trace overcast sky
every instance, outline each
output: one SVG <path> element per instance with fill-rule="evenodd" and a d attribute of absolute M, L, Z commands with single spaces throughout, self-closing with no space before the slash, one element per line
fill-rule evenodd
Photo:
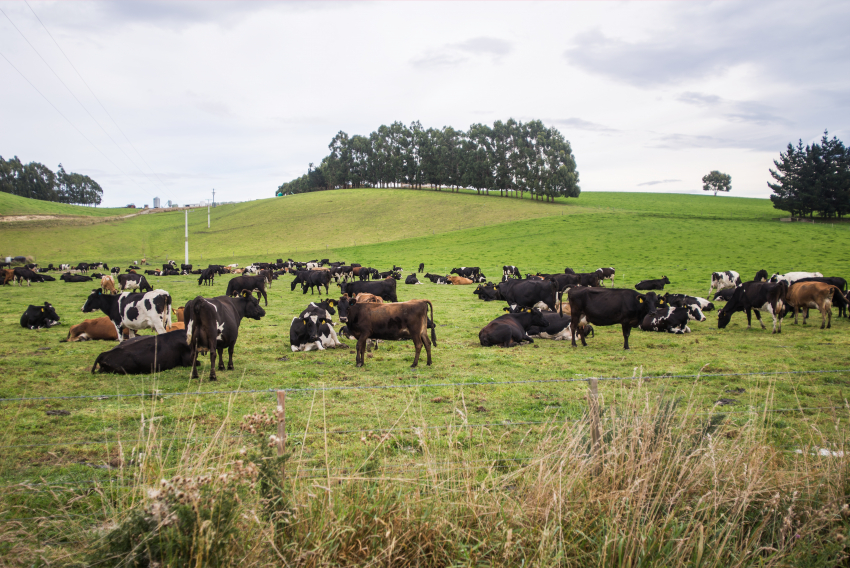
<path fill-rule="evenodd" d="M 308 162 L 322 160 L 335 133 L 367 134 L 383 123 L 420 121 L 426 127 L 467 129 L 471 123 L 538 119 L 561 130 L 573 146 L 584 191 L 701 192 L 701 177 L 715 168 L 731 175 L 734 196 L 768 197 L 768 167 L 789 142 L 817 140 L 825 128 L 848 144 L 850 108 L 850 1 L 725 1 L 711 2 L 313 2 L 86 2 L 0 1 L 0 154 L 90 175 L 104 187 L 104 205 L 152 204 L 152 196 L 188 203 L 209 198 L 213 187 L 218 201 L 243 200 L 273 196 L 277 186 L 305 172 Z"/>

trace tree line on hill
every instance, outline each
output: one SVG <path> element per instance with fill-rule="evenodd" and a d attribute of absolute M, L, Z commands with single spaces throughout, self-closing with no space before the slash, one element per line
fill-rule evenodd
<path fill-rule="evenodd" d="M 447 126 L 440 129 L 424 128 L 418 120 L 407 126 L 400 122 L 383 125 L 367 136 L 358 135 L 350 136 L 341 130 L 329 143 L 329 153 L 317 167 L 311 163 L 306 174 L 280 186 L 275 194 L 282 195 L 351 187 L 397 187 L 401 185 L 419 188 L 429 186 L 435 190 L 473 188 L 479 194 L 497 190 L 501 196 L 523 197 L 527 192 L 533 199 L 551 201 L 556 197 L 576 197 L 580 195 L 579 176 L 570 144 L 555 127 L 546 127 L 539 119 L 525 123 L 510 119 L 505 122 L 497 121 L 492 125 L 474 124 L 466 132 Z"/>
<path fill-rule="evenodd" d="M 789 143 L 785 151 L 780 153 L 780 158 L 774 161 L 776 168 L 769 171 L 776 183 L 767 182 L 773 193 L 770 198 L 775 208 L 790 212 L 792 216 L 808 216 L 813 217 L 815 213 L 824 218 L 842 217 L 850 213 L 850 150 L 836 137 L 829 139 L 826 130 L 819 143 L 815 142 L 804 147 L 801 140 L 796 146 Z"/>
<path fill-rule="evenodd" d="M 67 173 L 60 163 L 57 172 L 38 162 L 22 163 L 17 156 L 9 160 L 5 160 L 0 155 L 0 191 L 27 198 L 71 204 L 90 205 L 100 205 L 102 197 L 102 189 L 99 184 L 89 177 L 78 173 Z"/>

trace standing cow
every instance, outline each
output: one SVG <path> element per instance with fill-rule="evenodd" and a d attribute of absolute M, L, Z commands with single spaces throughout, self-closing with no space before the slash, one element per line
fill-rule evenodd
<path fill-rule="evenodd" d="M 166 333 L 166 327 L 171 326 L 171 297 L 166 290 L 155 290 L 144 293 L 133 293 L 125 292 L 117 296 L 105 293 L 99 288 L 92 291 L 82 309 L 84 313 L 100 310 L 109 317 L 115 326 L 119 342 L 123 341 L 121 330 L 128 327 L 130 338 L 135 337 L 135 332 L 144 329 L 154 329 L 157 334 Z"/>

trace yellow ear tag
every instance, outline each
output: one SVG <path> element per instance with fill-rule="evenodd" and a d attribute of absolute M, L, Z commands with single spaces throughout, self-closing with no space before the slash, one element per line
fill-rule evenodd
<path fill-rule="evenodd" d="M 41 308 L 41 312 L 44 312 L 44 308 Z"/>
<path fill-rule="evenodd" d="M 302 320 L 303 325 L 307 326 L 305 325 L 307 325 L 305 320 Z"/>
<path fill-rule="evenodd" d="M 639 303 L 643 303 L 643 299 L 641 298 L 639 298 Z"/>

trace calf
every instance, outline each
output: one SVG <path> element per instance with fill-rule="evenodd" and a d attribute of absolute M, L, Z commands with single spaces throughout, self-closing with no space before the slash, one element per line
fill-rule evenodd
<path fill-rule="evenodd" d="M 117 330 L 109 317 L 106 316 L 87 320 L 83 322 L 72 326 L 66 339 L 62 340 L 64 342 L 75 342 L 91 340 L 118 340 Z"/>
<path fill-rule="evenodd" d="M 724 272 L 713 272 L 711 278 L 711 282 L 708 294 L 709 296 L 712 290 L 716 290 L 719 291 L 726 288 L 733 288 L 741 286 L 741 280 L 739 274 L 735 271 L 729 270 Z"/>
<path fill-rule="evenodd" d="M 812 308 L 818 309 L 822 315 L 822 322 L 821 329 L 831 328 L 831 309 L 835 292 L 844 299 L 839 288 L 833 285 L 821 282 L 795 282 L 788 290 L 786 299 L 789 306 L 793 307 L 794 317 L 794 324 L 798 323 L 798 310 Z M 803 320 L 805 326 L 808 314 L 804 313 Z"/>
<path fill-rule="evenodd" d="M 76 275 L 69 273 L 65 273 L 60 276 L 60 280 L 71 283 L 87 282 L 92 281 L 92 277 L 81 275 Z"/>
<path fill-rule="evenodd" d="M 219 360 L 218 370 L 224 371 L 223 350 L 227 347 L 229 357 L 227 369 L 234 370 L 233 353 L 237 341 L 240 324 L 244 317 L 258 320 L 265 316 L 265 312 L 259 304 L 259 299 L 254 297 L 250 291 L 244 290 L 236 297 L 222 296 L 209 299 L 199 296 L 185 304 L 186 330 L 186 340 L 193 350 L 191 378 L 198 378 L 197 365 L 197 355 L 200 350 L 208 350 L 210 354 L 210 371 L 209 380 L 216 380 L 215 363 L 217 351 Z"/>
<path fill-rule="evenodd" d="M 101 277 L 101 288 L 103 292 L 108 292 L 112 294 L 116 294 L 119 293 L 115 290 L 113 278 L 109 275 L 105 275 Z"/>
<path fill-rule="evenodd" d="M 30 305 L 21 316 L 20 321 L 20 325 L 27 329 L 33 330 L 51 327 L 60 324 L 60 318 L 50 303 L 44 302 L 43 306 Z"/>
<path fill-rule="evenodd" d="M 165 327 L 171 324 L 171 316 L 170 312 L 172 300 L 170 295 L 164 290 L 155 290 L 144 293 L 133 293 L 125 292 L 117 296 L 103 293 L 101 289 L 95 289 L 89 296 L 81 311 L 88 313 L 99 309 L 109 317 L 115 326 L 119 341 L 122 341 L 121 330 L 125 327 L 129 329 L 131 338 L 135 336 L 135 331 L 143 329 L 153 329 L 159 334 L 165 333 Z"/>
<path fill-rule="evenodd" d="M 548 326 L 545 327 L 532 325 L 527 331 L 529 337 L 557 340 L 571 340 L 571 316 L 557 313 L 547 312 L 542 312 L 543 317 L 547 320 Z M 589 334 L 593 335 L 594 333 L 592 326 L 579 323 L 578 333 L 585 337 Z"/>
<path fill-rule="evenodd" d="M 714 304 L 703 298 L 684 295 L 685 294 L 674 294 L 666 293 L 663 298 L 670 307 L 686 307 L 689 305 L 696 305 L 703 311 L 712 311 L 714 308 Z"/>
<path fill-rule="evenodd" d="M 198 285 L 206 284 L 210 286 L 214 285 L 214 279 L 216 275 L 217 271 L 211 268 L 205 268 L 202 272 L 198 280 Z"/>
<path fill-rule="evenodd" d="M 690 333 L 691 331 L 687 324 L 688 320 L 693 320 L 703 322 L 706 318 L 701 309 L 696 305 L 689 305 L 685 307 L 679 307 L 669 306 L 666 308 L 658 310 L 655 315 L 647 315 L 640 324 L 640 328 L 645 331 L 665 332 L 679 334 Z"/>
<path fill-rule="evenodd" d="M 431 319 L 433 321 L 433 306 L 429 300 L 413 300 L 392 304 L 379 304 L 359 303 L 354 299 L 349 299 L 347 314 L 349 331 L 357 339 L 356 354 L 356 367 L 364 366 L 366 346 L 368 339 L 398 340 L 403 339 L 413 339 L 416 354 L 411 368 L 417 367 L 423 344 L 427 355 L 427 365 L 431 366 L 431 344 L 437 345 L 435 327 L 431 327 L 431 340 L 428 336 L 428 312 L 430 307 Z"/>
<path fill-rule="evenodd" d="M 528 331 L 532 326 L 547 328 L 549 323 L 540 310 L 524 307 L 508 308 L 504 309 L 509 313 L 499 317 L 487 324 L 479 333 L 480 344 L 485 347 L 497 345 L 504 347 L 512 347 L 525 342 L 533 343 L 533 339 L 529 336 Z"/>
<path fill-rule="evenodd" d="M 420 263 L 418 268 L 418 272 L 421 273 L 425 272 L 424 271 L 424 267 L 425 267 L 424 263 Z"/>
<path fill-rule="evenodd" d="M 760 317 L 760 310 L 763 309 L 770 313 L 773 319 L 773 333 L 781 333 L 782 314 L 788 289 L 787 282 L 781 282 L 777 283 L 748 281 L 737 288 L 729 301 L 718 313 L 718 328 L 722 329 L 726 327 L 730 321 L 733 313 L 740 311 L 746 311 L 748 324 L 747 329 L 751 328 L 751 315 L 754 310 L 757 319 L 764 330 L 766 328 Z"/>
<path fill-rule="evenodd" d="M 229 280 L 227 288 L 226 295 L 232 297 L 237 295 L 241 295 L 242 291 L 247 291 L 251 292 L 257 289 L 258 295 L 258 301 L 261 294 L 265 302 L 265 306 L 267 306 L 267 297 L 265 289 L 266 282 L 264 277 L 260 276 L 239 276 Z"/>
<path fill-rule="evenodd" d="M 635 285 L 635 289 L 640 290 L 663 290 L 665 285 L 670 283 L 669 279 L 665 275 L 660 279 L 648 280 L 644 280 Z"/>
<path fill-rule="evenodd" d="M 845 279 L 840 277 L 813 277 L 809 278 L 802 278 L 795 281 L 795 283 L 808 282 L 820 282 L 836 286 L 841 292 L 835 291 L 833 298 L 833 305 L 839 308 L 839 312 L 838 313 L 839 317 L 847 316 L 847 308 L 843 292 L 847 290 L 847 283 Z M 808 307 L 806 316 L 808 318 Z"/>
<path fill-rule="evenodd" d="M 3 281 L 2 282 L 3 285 L 9 285 L 15 279 L 14 274 L 14 269 L 3 269 L 2 274 Z"/>
<path fill-rule="evenodd" d="M 510 277 L 521 278 L 521 273 L 517 266 L 511 265 L 504 265 L 503 268 L 503 276 Z"/>
<path fill-rule="evenodd" d="M 385 301 L 390 302 L 398 302 L 396 291 L 397 282 L 393 279 L 374 282 L 355 282 L 339 284 L 342 293 L 352 297 L 363 292 L 373 294 L 380 297 Z"/>
<path fill-rule="evenodd" d="M 613 288 L 614 283 L 615 271 L 613 267 L 607 268 L 599 268 L 595 271 L 601 284 L 603 284 L 604 280 L 610 280 Z"/>
<path fill-rule="evenodd" d="M 576 338 L 579 325 L 583 318 L 589 323 L 596 326 L 621 325 L 624 342 L 624 349 L 629 349 L 629 337 L 631 328 L 638 327 L 647 314 L 657 314 L 657 306 L 666 304 L 662 298 L 658 298 L 654 292 L 640 294 L 632 290 L 624 289 L 604 289 L 582 287 L 571 289 L 568 294 L 571 316 L 572 346 L 576 346 Z M 583 346 L 587 345 L 584 337 L 579 336 Z"/>
<path fill-rule="evenodd" d="M 109 351 L 101 353 L 96 359 L 90 373 L 95 373 L 99 366 L 102 373 L 139 374 L 160 372 L 178 367 L 184 367 L 191 366 L 193 361 L 192 350 L 188 344 L 186 330 L 178 330 L 154 336 L 144 336 L 126 341 Z"/>
<path fill-rule="evenodd" d="M 417 280 L 416 273 L 412 273 L 407 276 L 405 280 L 405 284 L 410 285 L 415 285 L 420 284 L 422 283 Z"/>
<path fill-rule="evenodd" d="M 153 291 L 153 287 L 149 284 L 144 275 L 134 274 L 123 274 L 117 276 L 119 287 L 122 291 L 134 291 L 138 289 L 142 292 L 148 292 Z"/>

